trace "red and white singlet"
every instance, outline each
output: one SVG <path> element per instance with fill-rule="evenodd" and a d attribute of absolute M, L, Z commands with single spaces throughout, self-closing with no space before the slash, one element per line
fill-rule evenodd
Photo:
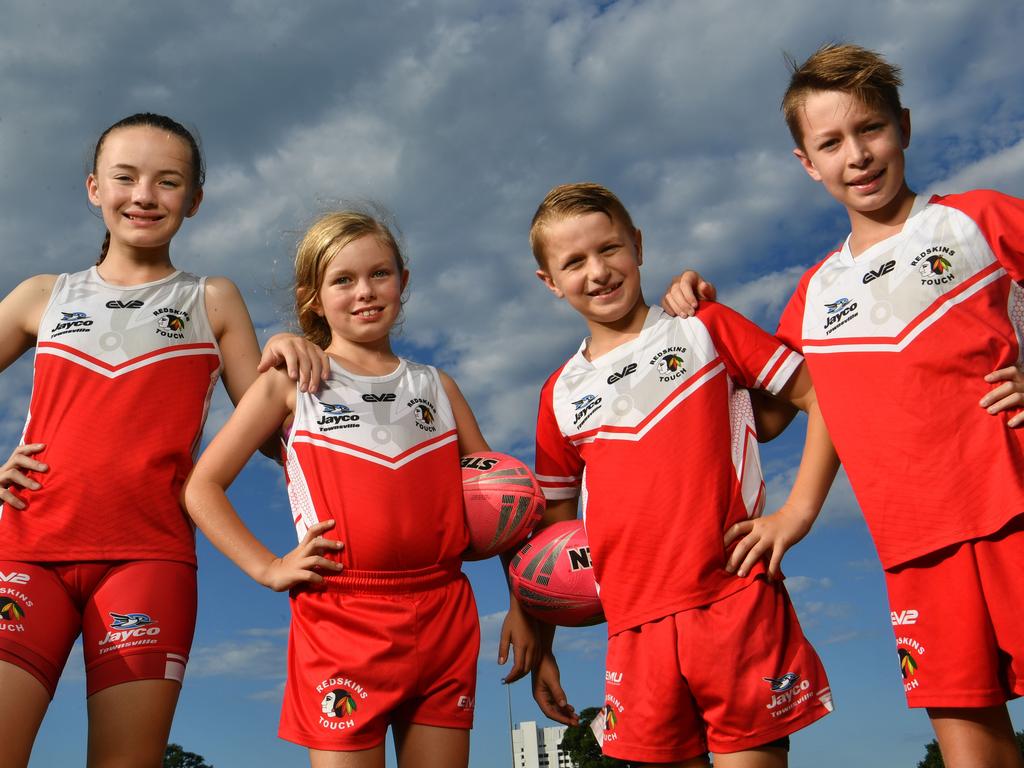
<path fill-rule="evenodd" d="M 1024 293 L 1018 283 L 1024 279 L 1024 201 L 991 191 L 978 191 L 952 196 L 918 197 L 902 231 L 853 258 L 848 242 L 806 273 L 781 317 L 778 336 L 806 356 L 825 420 L 872 533 L 884 568 L 891 568 L 952 544 L 993 533 L 1024 510 L 1024 432 L 1005 426 L 1010 413 L 991 416 L 977 404 L 993 387 L 982 379 L 989 371 L 1022 364 L 1021 331 L 1024 320 Z"/>
<path fill-rule="evenodd" d="M 658 306 L 651 307 L 640 335 L 590 363 L 582 349 L 545 383 L 541 395 L 537 432 L 536 472 L 549 500 L 581 495 L 584 518 L 610 634 L 695 606 L 709 604 L 752 583 L 725 571 L 724 530 L 731 524 L 761 514 L 765 492 L 749 395 L 736 387 L 754 387 L 777 393 L 799 367 L 802 358 L 738 314 L 720 304 L 705 303 L 694 319 L 669 318 Z"/>
<path fill-rule="evenodd" d="M 25 511 L 0 505 L 0 530 L 6 559 L 26 561 L 66 561 L 160 559 L 195 563 L 193 526 L 179 505 L 180 488 L 191 469 L 213 389 L 221 369 L 220 353 L 207 317 L 203 278 L 180 271 L 160 280 L 132 287 L 107 284 L 93 268 L 82 272 L 59 275 L 40 323 L 35 359 L 33 388 L 23 442 L 47 445 L 37 457 L 49 465 L 50 471 L 33 475 L 42 488 L 17 492 L 30 503 Z"/>
<path fill-rule="evenodd" d="M 393 373 L 379 377 L 355 376 L 332 360 L 330 378 L 316 395 L 297 392 L 295 414 L 286 448 L 288 491 L 299 540 L 318 521 L 334 519 L 337 525 L 325 536 L 345 542 L 340 557 L 346 568 L 360 570 L 409 571 L 457 560 L 469 543 L 464 514 L 456 424 L 437 369 L 402 359 Z"/>

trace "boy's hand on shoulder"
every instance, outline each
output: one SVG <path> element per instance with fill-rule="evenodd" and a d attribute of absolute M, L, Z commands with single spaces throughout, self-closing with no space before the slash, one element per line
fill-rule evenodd
<path fill-rule="evenodd" d="M 532 673 L 532 685 L 534 698 L 541 710 L 548 718 L 561 723 L 574 726 L 580 724 L 574 708 L 568 702 L 560 683 L 560 676 L 557 663 L 552 653 L 547 652 L 541 658 L 538 664 Z"/>
<path fill-rule="evenodd" d="M 717 294 L 715 286 L 706 281 L 695 270 L 686 270 L 680 275 L 673 279 L 660 303 L 666 313 L 673 316 L 688 317 L 695 315 L 700 300 L 714 301 Z"/>
<path fill-rule="evenodd" d="M 320 522 L 310 527 L 298 546 L 286 555 L 270 561 L 263 572 L 257 579 L 262 584 L 275 591 L 281 592 L 299 584 L 323 582 L 323 576 L 319 573 L 320 569 L 332 572 L 340 572 L 343 567 L 339 562 L 325 558 L 322 554 L 329 551 L 336 552 L 343 548 L 342 542 L 322 538 L 320 535 L 336 525 L 334 519 Z"/>
<path fill-rule="evenodd" d="M 498 665 L 507 664 L 509 647 L 512 647 L 514 662 L 508 673 L 501 681 L 506 685 L 520 679 L 534 668 L 540 648 L 540 641 L 536 621 L 524 612 L 517 600 L 513 597 L 510 601 L 510 607 L 503 622 L 500 635 L 498 651 Z"/>
<path fill-rule="evenodd" d="M 769 555 L 769 578 L 776 579 L 781 576 L 781 563 L 785 552 L 807 534 L 814 520 L 814 515 L 808 516 L 787 505 L 783 505 L 774 514 L 736 523 L 727 530 L 724 539 L 726 548 L 737 542 L 726 563 L 726 570 L 744 578 L 762 557 Z"/>
<path fill-rule="evenodd" d="M 984 378 L 987 383 L 999 384 L 981 399 L 979 405 L 992 415 L 996 415 L 1004 411 L 1024 408 L 1024 372 L 1015 366 L 1011 366 L 988 373 Z M 1024 409 L 1007 419 L 1007 426 L 1013 428 L 1021 426 L 1024 422 Z"/>
<path fill-rule="evenodd" d="M 257 370 L 261 373 L 273 368 L 284 366 L 290 379 L 299 383 L 301 392 L 314 392 L 318 390 L 322 382 L 327 380 L 330 370 L 328 357 L 325 351 L 303 337 L 288 333 L 278 333 L 269 339 L 263 349 Z"/>
<path fill-rule="evenodd" d="M 41 487 L 40 483 L 24 474 L 24 471 L 47 472 L 49 466 L 31 457 L 45 448 L 44 444 L 35 443 L 18 445 L 9 458 L 0 468 L 0 502 L 22 511 L 28 505 L 12 490 L 16 487 L 33 490 L 37 490 Z"/>

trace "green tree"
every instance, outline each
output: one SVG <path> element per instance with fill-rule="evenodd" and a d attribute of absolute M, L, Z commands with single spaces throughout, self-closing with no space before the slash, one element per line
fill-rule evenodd
<path fill-rule="evenodd" d="M 917 768 L 946 768 L 937 742 L 934 738 L 932 741 L 925 745 L 926 753 L 925 758 L 917 763 Z M 1018 748 L 1024 757 L 1024 730 L 1015 732 Z"/>
<path fill-rule="evenodd" d="M 175 744 L 169 744 L 166 749 L 163 761 L 163 768 L 213 768 L 213 766 L 207 763 L 203 757 L 197 754 L 186 751 L 179 745 Z"/>
<path fill-rule="evenodd" d="M 567 752 L 578 768 L 619 768 L 628 767 L 629 763 L 602 755 L 601 750 L 590 728 L 591 721 L 601 712 L 601 708 L 591 707 L 583 710 L 579 716 L 579 725 L 568 727 L 560 743 L 561 749 Z"/>

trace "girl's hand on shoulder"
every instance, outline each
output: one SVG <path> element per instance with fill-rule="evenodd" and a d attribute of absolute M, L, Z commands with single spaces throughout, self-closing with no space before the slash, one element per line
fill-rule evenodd
<path fill-rule="evenodd" d="M 47 472 L 49 468 L 46 464 L 31 457 L 46 448 L 44 444 L 35 443 L 19 445 L 0 469 L 0 501 L 22 511 L 28 505 L 11 488 L 16 487 L 32 490 L 38 490 L 41 486 L 39 482 L 25 475 L 23 471 Z"/>
<path fill-rule="evenodd" d="M 661 301 L 661 305 L 665 312 L 670 315 L 684 317 L 690 317 L 696 313 L 700 300 L 714 301 L 717 293 L 714 285 L 704 280 L 699 273 L 693 270 L 688 270 L 673 279 Z"/>
<path fill-rule="evenodd" d="M 988 384 L 999 384 L 980 400 L 979 405 L 987 410 L 990 415 L 996 415 L 1004 411 L 1018 409 L 1018 412 L 1010 417 L 1007 422 L 1007 427 L 1014 428 L 1024 425 L 1024 410 L 1019 410 L 1024 408 L 1024 373 L 1014 365 L 991 372 L 983 378 Z"/>
<path fill-rule="evenodd" d="M 322 557 L 323 553 L 340 551 L 344 546 L 342 542 L 323 538 L 321 534 L 334 527 L 335 520 L 321 521 L 309 528 L 299 545 L 285 556 L 274 559 L 268 563 L 264 571 L 257 579 L 260 583 L 277 592 L 285 591 L 296 585 L 323 582 L 323 577 L 319 571 L 340 572 L 343 567 L 339 562 Z"/>
<path fill-rule="evenodd" d="M 540 643 L 536 622 L 524 612 L 517 600 L 513 597 L 510 601 L 510 607 L 503 622 L 500 635 L 498 651 L 498 665 L 507 664 L 510 645 L 514 656 L 514 663 L 508 673 L 501 681 L 505 684 L 509 684 L 523 677 L 532 670 L 538 658 Z"/>
<path fill-rule="evenodd" d="M 303 337 L 288 333 L 280 333 L 271 337 L 264 346 L 258 366 L 258 372 L 263 372 L 272 368 L 284 366 L 290 379 L 297 382 L 301 391 L 308 393 L 317 391 L 322 383 L 328 379 L 330 374 L 329 360 L 325 351 Z"/>

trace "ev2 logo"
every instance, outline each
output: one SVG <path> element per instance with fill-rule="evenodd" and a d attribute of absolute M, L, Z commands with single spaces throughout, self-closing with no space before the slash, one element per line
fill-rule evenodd
<path fill-rule="evenodd" d="M 899 611 L 891 611 L 891 622 L 893 626 L 906 625 L 911 625 L 916 624 L 919 617 L 919 612 L 913 608 Z"/>
<path fill-rule="evenodd" d="M 0 582 L 3 582 L 22 585 L 27 584 L 30 580 L 30 576 L 27 574 L 16 572 L 6 573 L 0 570 Z"/>
<path fill-rule="evenodd" d="M 119 300 L 111 300 L 106 303 L 105 307 L 112 309 L 137 309 L 145 306 L 141 300 L 130 300 L 126 302 Z"/>
<path fill-rule="evenodd" d="M 362 395 L 363 401 L 370 403 L 386 403 L 395 402 L 396 398 L 396 393 L 387 393 L 379 394 L 367 393 Z"/>
<path fill-rule="evenodd" d="M 879 278 L 892 272 L 895 268 L 896 264 L 895 260 L 886 261 L 878 270 L 870 270 L 864 275 L 862 280 L 863 284 L 867 284 Z"/>
<path fill-rule="evenodd" d="M 607 383 L 610 385 L 634 373 L 637 369 L 637 363 L 630 363 L 619 372 L 611 374 L 607 379 Z"/>

